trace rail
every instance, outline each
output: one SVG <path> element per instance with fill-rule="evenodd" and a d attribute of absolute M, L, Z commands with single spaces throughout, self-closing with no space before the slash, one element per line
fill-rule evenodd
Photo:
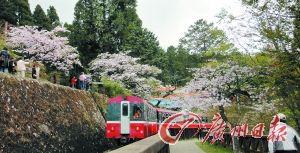
<path fill-rule="evenodd" d="M 149 137 L 131 144 L 127 145 L 116 150 L 109 152 L 112 153 L 149 153 L 169 153 L 169 145 L 164 143 L 159 137 L 157 134 L 156 135 Z"/>

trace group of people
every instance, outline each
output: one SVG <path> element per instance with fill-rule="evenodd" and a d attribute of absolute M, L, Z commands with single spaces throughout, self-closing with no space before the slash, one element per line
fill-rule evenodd
<path fill-rule="evenodd" d="M 0 56 L 0 72 L 10 73 L 12 74 L 16 73 L 16 62 L 10 55 L 8 52 L 7 48 L 5 48 L 1 51 Z"/>
<path fill-rule="evenodd" d="M 83 71 L 79 76 L 78 79 L 76 76 L 72 76 L 70 80 L 70 86 L 73 88 L 78 88 L 82 90 L 89 90 L 92 82 L 92 79 L 90 75 L 86 75 Z"/>
<path fill-rule="evenodd" d="M 25 77 L 26 68 L 26 64 L 28 64 L 28 62 L 26 62 L 22 59 L 24 58 L 15 59 L 10 55 L 7 48 L 4 48 L 0 53 L 0 72 L 8 73 L 12 74 L 16 74 L 16 73 L 21 77 Z M 35 79 L 39 79 L 39 72 L 40 70 L 38 64 L 34 62 L 31 72 L 32 72 L 32 78 Z"/>
<path fill-rule="evenodd" d="M 26 72 L 27 68 L 26 69 L 26 64 L 29 64 L 29 62 L 25 62 L 24 59 L 25 58 L 14 59 L 9 53 L 7 48 L 3 48 L 3 49 L 0 53 L 0 72 L 8 73 L 12 74 L 16 74 L 16 73 L 21 77 L 25 77 Z M 89 90 L 92 82 L 92 78 L 91 75 L 86 75 L 83 71 L 78 77 L 78 79 L 76 76 L 72 76 L 70 79 L 70 85 L 73 89 L 74 88 L 85 90 Z M 40 69 L 38 64 L 36 63 L 38 62 L 33 62 L 31 69 L 31 77 L 34 79 L 39 79 Z M 52 80 L 53 78 L 53 83 L 56 83 L 56 75 L 54 74 Z"/>

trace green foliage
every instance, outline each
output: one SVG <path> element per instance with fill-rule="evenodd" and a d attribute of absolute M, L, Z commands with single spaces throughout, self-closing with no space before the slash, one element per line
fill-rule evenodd
<path fill-rule="evenodd" d="M 33 24 L 33 20 L 31 12 L 29 5 L 28 0 L 10 0 L 11 2 L 11 7 L 9 9 L 13 11 L 13 19 L 12 24 L 15 24 L 20 26 L 27 25 L 31 25 Z"/>
<path fill-rule="evenodd" d="M 283 52 L 281 53 L 277 53 L 276 59 L 270 79 L 272 84 L 275 88 L 275 93 L 278 98 L 277 103 L 279 110 L 286 112 L 289 112 L 289 117 L 294 118 L 295 122 L 300 115 L 300 101 L 299 103 L 300 95 L 300 88 L 299 84 L 300 80 L 299 81 L 300 75 L 300 70 L 299 53 L 289 53 Z"/>
<path fill-rule="evenodd" d="M 8 21 L 10 23 L 15 24 L 16 20 L 15 22 L 14 12 L 12 8 L 13 5 L 11 0 L 0 0 L 0 22 L 1 20 L 0 24 L 3 24 L 1 23 L 2 21 L 3 20 Z"/>
<path fill-rule="evenodd" d="M 224 43 L 228 43 L 228 41 L 224 31 L 218 29 L 214 27 L 215 26 L 211 23 L 207 23 L 205 20 L 201 19 L 197 21 L 196 21 L 194 25 L 191 25 L 184 37 L 180 39 L 180 45 L 187 49 L 189 51 L 195 53 L 200 53 L 204 51 L 212 50 L 214 48 L 220 48 L 220 45 L 224 45 Z"/>
<path fill-rule="evenodd" d="M 154 65 L 160 68 L 164 67 L 163 63 L 164 58 L 163 57 L 164 53 L 163 49 L 159 46 L 159 42 L 154 34 L 148 30 L 142 27 L 142 22 L 138 16 L 136 12 L 136 0 L 112 0 L 109 5 L 108 12 L 108 17 L 106 21 L 108 35 L 111 36 L 112 41 L 106 44 L 111 46 L 109 52 L 113 52 L 115 53 L 120 52 L 125 52 L 130 51 L 129 55 L 131 56 L 140 58 L 140 62 L 144 64 Z"/>
<path fill-rule="evenodd" d="M 77 47 L 80 53 L 80 59 L 84 66 L 87 66 L 90 61 L 96 57 L 100 53 L 104 50 L 109 51 L 111 50 L 104 47 L 106 42 L 109 42 L 113 40 L 109 40 L 109 35 L 104 34 L 105 22 L 105 14 L 104 6 L 97 0 L 79 0 L 75 7 L 75 18 L 73 22 L 73 25 L 69 27 L 71 31 L 70 37 L 70 41 L 72 45 Z M 102 40 L 106 38 L 106 41 Z"/>
<path fill-rule="evenodd" d="M 160 58 L 164 53 L 164 51 L 160 48 L 159 43 L 157 39 L 154 34 L 146 29 L 144 29 L 140 27 L 136 27 L 136 29 L 131 32 L 125 43 L 122 48 L 122 51 L 130 51 L 130 55 L 134 57 L 138 57 L 142 60 L 140 60 L 143 64 L 147 64 L 154 65 L 160 67 L 161 61 L 160 62 Z"/>
<path fill-rule="evenodd" d="M 271 63 L 268 69 L 270 73 L 267 78 L 269 87 L 272 89 L 270 95 L 277 106 L 278 111 L 286 112 L 290 118 L 294 119 L 295 123 L 299 119 L 300 113 L 300 105 L 299 101 L 300 97 L 300 88 L 299 84 L 300 72 L 299 68 L 300 66 L 300 56 L 299 52 L 300 48 L 299 46 L 300 42 L 300 24 L 299 20 L 300 16 L 300 3 L 298 0 L 288 1 L 281 1 L 272 1 L 263 5 L 259 5 L 258 1 L 251 1 L 251 3 L 243 3 L 247 6 L 250 6 L 250 12 L 256 12 L 251 15 L 258 21 L 259 31 L 264 40 L 265 40 L 269 43 L 266 51 L 272 59 Z M 279 13 L 272 13 L 275 11 Z"/>
<path fill-rule="evenodd" d="M 124 51 L 133 50 L 130 48 L 134 47 L 132 44 L 132 42 L 137 39 L 134 37 L 140 37 L 145 31 L 141 28 L 142 22 L 139 18 L 136 12 L 136 0 L 113 0 L 107 5 L 109 6 L 108 11 L 108 17 L 106 25 L 108 25 L 108 29 L 107 29 L 111 34 L 112 37 L 114 41 L 113 44 L 117 45 L 112 49 L 117 52 L 120 51 Z M 137 46 L 139 45 L 134 45 Z"/>
<path fill-rule="evenodd" d="M 196 142 L 196 143 L 198 146 L 199 147 L 206 153 L 233 153 L 233 151 L 229 148 L 227 148 L 219 144 L 220 143 L 215 144 L 211 144 L 207 142 L 203 144 L 200 142 Z"/>
<path fill-rule="evenodd" d="M 299 22 L 300 14 L 300 2 L 296 1 L 294 6 L 291 6 L 291 13 L 295 16 L 293 19 L 293 23 L 294 27 L 293 32 L 293 38 L 291 42 L 292 49 L 288 52 L 284 52 L 280 51 L 275 53 L 276 60 L 275 63 L 273 76 L 274 84 L 277 88 L 276 94 L 281 97 L 279 105 L 280 110 L 287 113 L 290 118 L 294 119 L 294 123 L 298 120 L 300 115 L 300 78 L 300 56 L 299 52 L 300 48 L 300 20 Z"/>
<path fill-rule="evenodd" d="M 188 31 L 183 38 L 180 39 L 179 47 L 176 48 L 172 46 L 170 46 L 165 54 L 165 58 L 162 62 L 164 63 L 162 67 L 160 67 L 163 71 L 161 80 L 168 84 L 179 85 L 183 85 L 187 82 L 192 78 L 192 73 L 190 72 L 190 68 L 194 68 L 206 66 L 210 66 L 215 67 L 229 60 L 230 55 L 237 51 L 233 44 L 228 41 L 224 31 L 218 29 L 211 23 L 209 23 L 202 19 L 200 19 L 193 25 L 191 25 Z"/>
<path fill-rule="evenodd" d="M 181 47 L 176 48 L 172 46 L 170 46 L 164 56 L 164 58 L 162 55 L 163 60 L 160 62 L 164 63 L 163 67 L 161 68 L 162 70 L 161 79 L 165 84 L 169 84 L 182 86 L 183 85 L 191 79 L 192 75 L 192 74 L 189 69 L 190 68 L 197 67 L 197 66 L 200 61 L 199 55 L 197 54 L 190 54 L 188 51 Z"/>
<path fill-rule="evenodd" d="M 131 92 L 127 89 L 125 88 L 119 83 L 115 81 L 113 81 L 107 78 L 103 77 L 101 80 L 102 84 L 103 82 L 103 87 L 105 91 L 104 92 L 107 96 L 112 97 L 119 95 L 130 95 Z"/>
<path fill-rule="evenodd" d="M 40 5 L 37 5 L 34 11 L 33 15 L 34 23 L 35 25 L 40 27 L 44 29 L 50 30 L 51 28 L 50 19 L 49 19 Z"/>
<path fill-rule="evenodd" d="M 3 36 L 1 34 L 0 37 L 0 49 L 3 50 L 1 49 L 5 47 L 5 40 Z"/>
<path fill-rule="evenodd" d="M 50 6 L 48 10 L 47 11 L 47 15 L 50 21 L 51 27 L 51 29 L 55 29 L 54 28 L 60 25 L 60 23 L 59 16 L 58 16 L 55 8 L 53 7 L 55 6 Z"/>
<path fill-rule="evenodd" d="M 75 10 L 75 19 L 72 26 L 67 25 L 67 28 L 71 31 L 70 40 L 73 45 L 77 47 L 80 52 L 82 64 L 87 66 L 89 62 L 95 58 L 98 54 L 107 52 L 112 53 L 126 52 L 130 50 L 130 56 L 139 57 L 143 64 L 147 64 L 154 65 L 160 68 L 162 67 L 162 59 L 161 58 L 164 53 L 159 44 L 154 34 L 146 29 L 142 28 L 142 23 L 136 12 L 136 0 L 114 0 L 110 1 L 102 0 L 79 0 L 76 5 Z"/>

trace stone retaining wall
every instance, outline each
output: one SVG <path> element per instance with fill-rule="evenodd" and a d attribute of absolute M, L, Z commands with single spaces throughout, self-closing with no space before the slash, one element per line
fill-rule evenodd
<path fill-rule="evenodd" d="M 105 139 L 105 122 L 97 106 L 97 102 L 93 96 L 89 93 L 84 91 L 76 90 L 70 88 L 49 83 L 43 83 L 30 79 L 23 79 L 0 73 L 0 152 L 48 152 L 102 152 L 115 146 L 114 142 Z"/>

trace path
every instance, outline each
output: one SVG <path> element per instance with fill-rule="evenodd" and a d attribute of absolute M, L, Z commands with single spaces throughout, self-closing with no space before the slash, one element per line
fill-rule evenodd
<path fill-rule="evenodd" d="M 170 145 L 170 153 L 206 153 L 200 149 L 195 143 L 197 140 L 198 139 L 192 139 L 190 140 L 184 140 L 180 141 L 176 144 L 174 145 Z"/>

